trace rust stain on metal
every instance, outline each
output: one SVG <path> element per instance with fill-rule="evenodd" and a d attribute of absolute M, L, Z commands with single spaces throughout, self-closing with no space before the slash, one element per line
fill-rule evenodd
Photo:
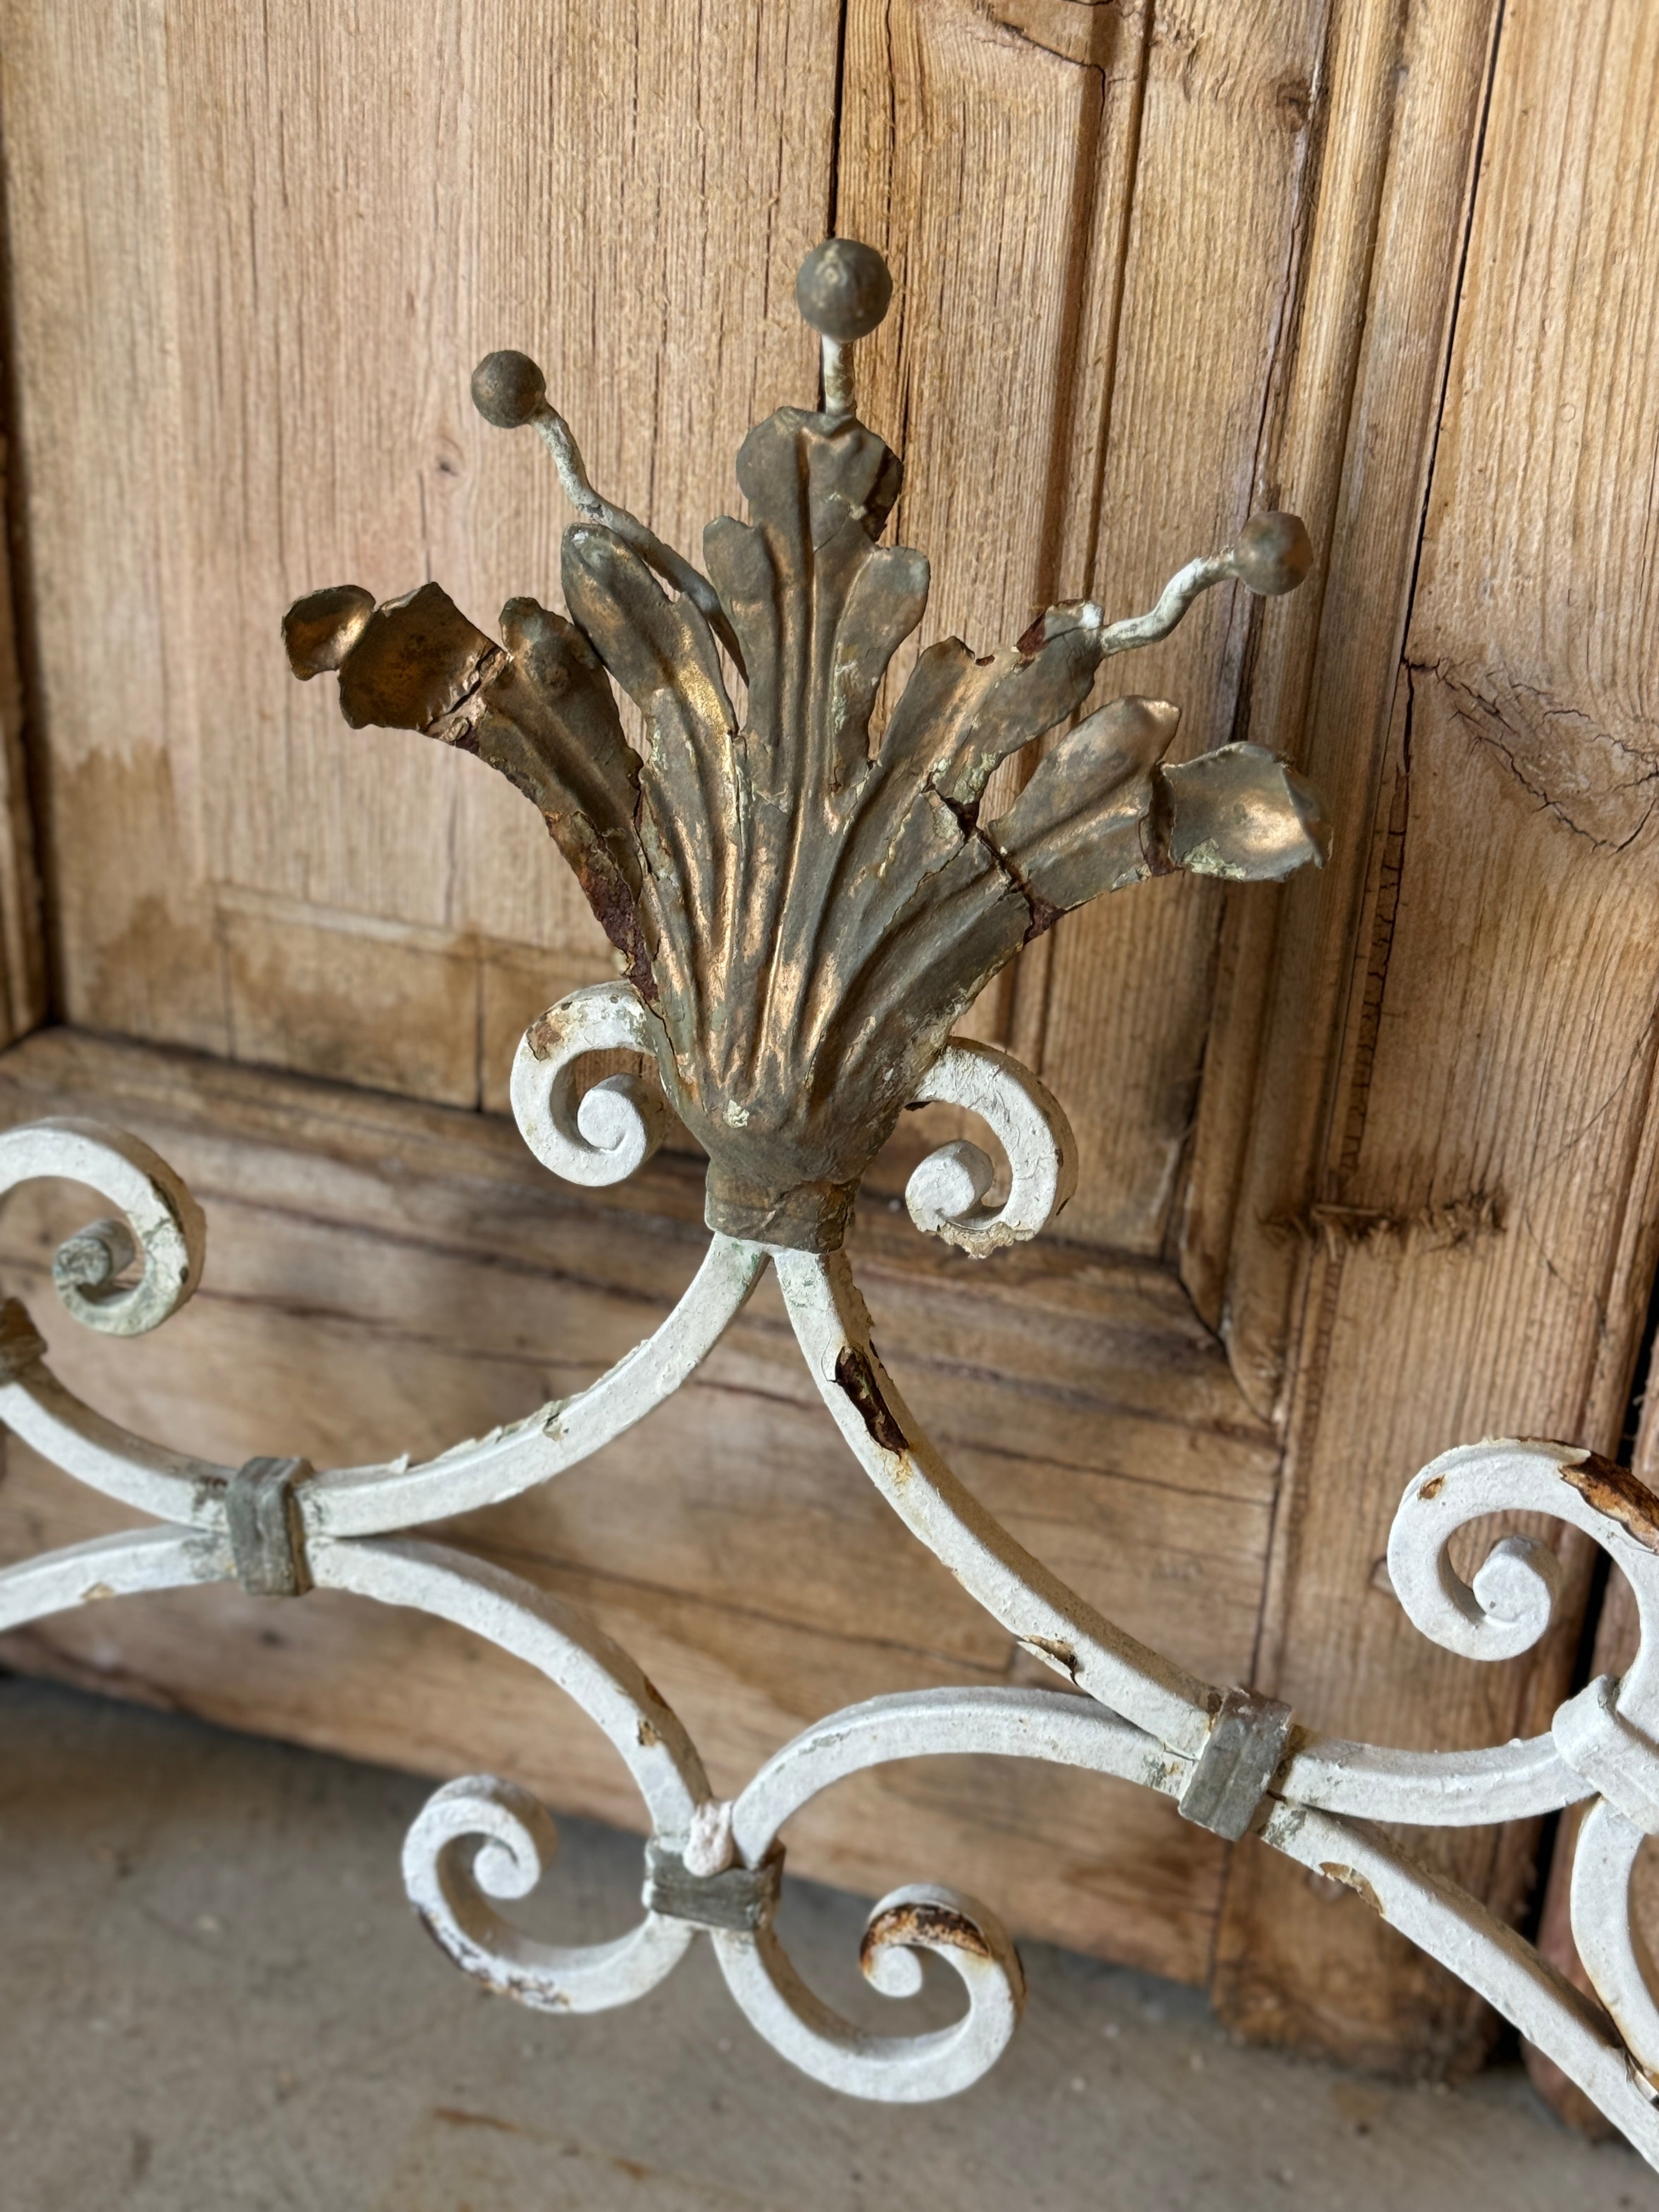
<path fill-rule="evenodd" d="M 532 1968 L 517 1971 L 495 1972 L 490 1968 L 500 1965 L 489 1954 L 455 1937 L 435 1915 L 419 1905 L 414 1907 L 416 1920 L 447 1958 L 492 1993 L 504 1996 L 542 2011 L 561 2011 L 569 2008 L 569 1996 L 562 1989 L 549 1989 L 545 1980 Z"/>
<path fill-rule="evenodd" d="M 860 1966 L 867 1972 L 878 1950 L 895 1944 L 956 1948 L 989 1960 L 993 1954 L 981 1931 L 963 1914 L 949 1907 L 934 1903 L 911 1903 L 890 1908 L 873 1918 L 860 1944 Z"/>
<path fill-rule="evenodd" d="M 556 1006 L 538 1017 L 530 1025 L 526 1033 L 526 1040 L 533 1056 L 539 1060 L 550 1058 L 557 1051 L 563 1040 L 565 1027 L 560 1008 Z"/>
<path fill-rule="evenodd" d="M 447 1932 L 434 1914 L 417 1905 L 414 1909 L 418 1923 L 438 1948 L 453 1963 L 460 1966 L 464 1972 L 471 1972 L 471 1963 L 467 1955 L 452 1942 Z"/>
<path fill-rule="evenodd" d="M 835 1373 L 836 1384 L 854 1406 L 873 1441 L 885 1450 L 900 1455 L 908 1453 L 909 1447 L 904 1431 L 882 1395 L 869 1359 L 859 1347 L 848 1344 L 837 1357 Z"/>
<path fill-rule="evenodd" d="M 1659 1498 L 1626 1469 L 1595 1453 L 1587 1453 L 1579 1463 L 1562 1466 L 1561 1476 L 1597 1513 L 1609 1519 L 1648 1549 L 1659 1553 Z"/>
<path fill-rule="evenodd" d="M 1035 1654 L 1045 1656 L 1061 1668 L 1076 1684 L 1079 1678 L 1079 1663 L 1074 1648 L 1059 1640 L 1033 1635 L 1020 1637 L 1019 1643 Z"/>
<path fill-rule="evenodd" d="M 1356 1894 L 1381 1917 L 1386 1917 L 1382 1901 L 1371 1883 L 1355 1869 L 1342 1863 L 1322 1861 L 1320 1870 L 1326 1877 L 1339 1883 Z"/>

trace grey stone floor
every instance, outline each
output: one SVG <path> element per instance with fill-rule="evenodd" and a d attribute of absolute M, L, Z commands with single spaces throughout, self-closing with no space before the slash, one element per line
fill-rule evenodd
<path fill-rule="evenodd" d="M 1659 2212 L 1659 2181 L 1622 2145 L 1588 2147 L 1554 2122 L 1510 2066 L 1454 2094 L 1405 2087 L 1231 2045 L 1195 1994 L 1039 1946 L 1025 1947 L 1032 2002 L 1016 2043 L 990 2079 L 958 2100 L 907 2110 L 857 2106 L 818 2089 L 759 2044 L 732 2008 L 703 1946 L 654 1995 L 629 2010 L 565 2021 L 531 2014 L 468 1984 L 415 1930 L 397 1879 L 400 1838 L 428 1784 L 20 1680 L 0 1680 L 0 2205 L 5 2212 L 1281 2212 L 1296 2206 L 1330 2212 Z M 620 1931 L 637 1907 L 639 1846 L 602 1828 L 569 1822 L 550 1881 L 548 1930 L 590 1939 Z M 863 1910 L 839 1893 L 793 1884 L 787 1933 L 803 1970 L 836 2002 L 884 2008 L 850 1969 Z"/>

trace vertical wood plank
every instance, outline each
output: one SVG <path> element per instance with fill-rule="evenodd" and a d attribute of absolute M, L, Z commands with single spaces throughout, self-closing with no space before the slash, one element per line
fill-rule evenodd
<path fill-rule="evenodd" d="M 1656 740 L 1647 686 L 1658 619 L 1650 487 L 1659 467 L 1659 385 L 1641 342 L 1659 308 L 1659 153 L 1647 94 L 1659 64 L 1659 21 L 1637 0 L 1600 0 L 1564 48 L 1554 14 L 1530 0 L 1504 15 L 1389 767 L 1377 808 L 1364 954 L 1356 965 L 1323 1190 L 1340 1208 L 1311 1261 L 1258 1682 L 1340 1732 L 1451 1749 L 1543 1726 L 1565 1686 L 1585 1586 L 1584 1547 L 1563 1542 L 1569 1571 L 1558 1626 L 1537 1652 L 1505 1667 L 1469 1667 L 1419 1638 L 1373 1573 L 1404 1481 L 1435 1450 L 1482 1433 L 1556 1434 L 1616 1446 L 1655 1261 L 1659 831 L 1651 817 Z M 1489 2031 L 1480 2006 L 1364 1912 L 1316 1899 L 1304 1876 L 1248 1850 L 1234 1856 L 1218 1950 L 1218 1996 L 1235 2023 L 1260 2036 L 1319 2042 L 1369 2063 L 1468 2064 Z M 1426 1852 L 1505 1912 L 1525 1899 L 1534 1837 L 1521 1826 L 1431 1836 Z"/>
<path fill-rule="evenodd" d="M 595 480 L 696 551 L 703 521 L 733 503 L 732 453 L 755 416 L 813 389 L 814 355 L 793 306 L 793 270 L 827 222 L 839 15 L 836 0 L 592 10 L 567 0 L 363 0 L 276 11 L 178 0 L 109 19 L 85 0 L 43 12 L 15 2 L 3 18 L 9 189 L 30 240 L 17 280 L 18 372 L 40 600 L 66 1009 L 75 1019 L 216 1049 L 285 1048 L 280 1008 L 254 1021 L 238 981 L 251 960 L 267 998 L 314 1000 L 315 935 L 352 912 L 421 933 L 545 950 L 554 977 L 606 948 L 532 811 L 484 770 L 404 738 L 343 730 L 326 685 L 294 685 L 275 629 L 297 592 L 351 575 L 388 594 L 436 573 L 486 625 L 513 592 L 556 598 L 562 497 L 537 441 L 490 432 L 471 411 L 467 376 L 482 352 L 507 342 L 537 352 L 580 434 Z M 478 1095 L 477 992 L 455 994 L 411 956 L 403 1000 L 373 993 L 365 1023 L 446 1025 L 421 1055 L 389 1028 L 334 1073 Z M 362 946 L 349 929 L 331 955 L 343 991 Z"/>
<path fill-rule="evenodd" d="M 1281 1385 L 1290 1297 L 1306 1253 L 1284 1224 L 1304 1215 L 1322 1111 L 1328 1110 L 1418 544 L 1496 15 L 1495 0 L 1386 0 L 1334 10 L 1304 313 L 1287 369 L 1273 480 L 1309 525 L 1319 560 L 1313 579 L 1261 623 L 1245 733 L 1297 757 L 1323 795 L 1335 832 L 1328 866 L 1276 890 L 1229 894 L 1180 1237 L 1181 1272 L 1201 1312 L 1224 1336 L 1241 1386 L 1260 1413 L 1273 1411 Z"/>
<path fill-rule="evenodd" d="M 885 326 L 860 353 L 859 410 L 902 454 L 907 477 L 891 533 L 928 554 L 933 577 L 926 621 L 893 671 L 896 685 L 927 643 L 957 634 L 981 651 L 1018 636 L 1082 557 L 1099 489 L 1100 388 L 1109 382 L 1125 228 L 1131 200 L 1147 26 L 1142 10 L 1084 8 L 1069 0 L 1019 0 L 993 13 L 974 0 L 849 0 L 843 70 L 836 228 L 878 246 L 893 268 L 896 302 Z M 966 1034 L 1006 1036 L 1012 980 L 995 981 L 962 1027 Z M 1012 769 L 1000 771 L 985 800 L 987 819 L 1012 794 Z M 1024 964 L 1045 966 L 1048 948 L 1039 945 Z"/>
<path fill-rule="evenodd" d="M 29 781 L 25 695 L 20 647 L 20 611 L 23 608 L 26 568 L 15 572 L 12 559 L 13 522 L 18 507 L 10 441 L 3 425 L 11 420 L 9 363 L 5 355 L 4 287 L 8 264 L 3 195 L 0 191 L 0 1045 L 14 1042 L 46 1020 L 49 999 L 35 817 Z"/>
<path fill-rule="evenodd" d="M 1089 563 L 1060 578 L 1066 593 L 1085 591 L 1115 613 L 1149 605 L 1166 577 L 1190 555 L 1224 545 L 1261 498 L 1270 457 L 1263 438 L 1298 320 L 1304 234 L 1313 192 L 1312 118 L 1328 11 L 1320 6 L 1191 3 L 1156 18 L 1149 52 L 1111 386 L 1090 395 L 1102 425 L 1103 473 Z M 1023 1038 L 1043 1037 L 1041 1066 L 1077 1126 L 1084 1167 L 1067 1232 L 1145 1253 L 1163 1249 L 1193 1113 L 1209 1013 L 1220 893 L 1215 884 L 1182 878 L 1154 883 L 1068 918 L 1056 929 L 1040 1023 L 1022 1012 Z M 1105 689 L 1170 697 L 1183 708 L 1182 757 L 1231 737 L 1247 685 L 1251 602 L 1230 586 L 1202 600 L 1171 641 L 1109 668 Z"/>
<path fill-rule="evenodd" d="M 163 16 L 157 9 L 35 8 L 15 4 L 0 19 L 0 133 L 3 137 L 11 260 L 14 404 L 25 489 L 19 520 L 27 544 L 38 665 L 39 742 L 58 963 L 67 1010 L 93 1010 L 112 1026 L 155 1031 L 220 1051 L 228 1042 L 212 915 L 198 891 L 203 872 L 196 815 L 195 667 L 185 561 L 189 481 L 179 445 L 181 378 L 175 290 L 177 248 L 167 150 L 173 131 Z"/>

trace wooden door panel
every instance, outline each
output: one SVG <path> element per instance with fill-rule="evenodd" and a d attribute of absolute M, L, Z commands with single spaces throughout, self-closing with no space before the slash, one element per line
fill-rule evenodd
<path fill-rule="evenodd" d="M 1321 573 L 1264 635 L 1255 684 L 1270 719 L 1300 726 L 1302 757 L 1331 806 L 1335 835 L 1328 867 L 1287 885 L 1273 902 L 1230 899 L 1182 1224 L 1181 1268 L 1200 1310 L 1224 1334 L 1241 1388 L 1264 1414 L 1282 1405 L 1290 1313 L 1304 1275 L 1320 1188 L 1317 1150 L 1328 1124 L 1357 948 L 1424 510 L 1498 13 L 1492 0 L 1418 0 L 1398 17 L 1382 8 L 1340 14 L 1331 52 L 1332 105 L 1309 258 L 1306 311 L 1285 415 L 1285 447 L 1318 542 L 1330 548 Z M 1340 446 L 1328 435 L 1334 395 L 1349 394 Z"/>
<path fill-rule="evenodd" d="M 1320 568 L 1290 602 L 1221 590 L 1111 684 L 1181 703 L 1183 754 L 1248 735 L 1310 769 L 1337 826 L 1330 868 L 1276 890 L 1170 879 L 1073 916 L 1028 949 L 965 1024 L 1040 1066 L 1078 1127 L 1083 1182 L 1057 1238 L 986 1268 L 921 1248 L 893 1209 L 915 1126 L 872 1176 L 860 1257 L 896 1365 L 987 1500 L 1102 1605 L 1213 1678 L 1277 1687 L 1311 1722 L 1427 1742 L 1507 1733 L 1548 1713 L 1575 1621 L 1530 1662 L 1482 1674 L 1423 1646 L 1374 1572 L 1392 1502 L 1422 1458 L 1485 1427 L 1524 1425 L 1612 1443 L 1653 1265 L 1652 757 L 1655 180 L 1644 119 L 1655 26 L 1644 0 L 1597 0 L 1568 46 L 1540 0 L 1187 0 L 1161 8 L 1044 0 L 763 0 L 591 9 L 571 0 L 353 0 L 347 6 L 0 0 L 17 653 L 0 628 L 0 1024 L 8 1040 L 58 1017 L 7 1062 L 5 1119 L 92 1101 L 153 1131 L 246 1237 L 173 1335 L 121 1356 L 116 1397 L 180 1442 L 264 1451 L 290 1414 L 324 1457 L 394 1448 L 367 1429 L 416 1404 L 434 1443 L 609 1358 L 696 1240 L 696 1169 L 682 1158 L 580 1215 L 521 1192 L 505 1077 L 525 1022 L 613 957 L 530 808 L 474 760 L 339 722 L 330 687 L 290 681 L 275 625 L 292 596 L 349 576 L 387 595 L 436 575 L 483 625 L 513 592 L 555 599 L 564 501 L 536 441 L 487 430 L 466 396 L 472 362 L 501 344 L 535 353 L 601 487 L 687 550 L 736 499 L 732 457 L 752 421 L 815 388 L 793 270 L 826 228 L 868 237 L 893 261 L 896 304 L 860 367 L 864 411 L 908 458 L 896 533 L 930 555 L 935 589 L 917 646 L 954 630 L 983 651 L 1060 596 L 1131 611 L 1263 505 L 1306 515 Z M 1019 1663 L 929 1562 L 901 1546 L 805 1398 L 758 1305 L 685 1402 L 679 1461 L 642 1450 L 470 1531 L 594 1602 L 665 1676 L 731 1782 L 806 1717 L 898 1680 L 1005 1679 Z M 1152 1810 L 945 1764 L 836 1795 L 797 1863 L 873 1889 L 918 1871 L 988 1879 L 1014 1922 L 1197 1978 L 1218 1944 L 1221 1999 L 1251 2032 L 1321 2039 L 1377 2062 L 1460 2063 L 1485 2032 L 1467 2002 L 1356 1917 Z M 493 1674 L 479 1739 L 468 1670 L 443 1638 L 326 1607 L 276 1662 L 234 1595 L 42 1629 L 23 1656 L 250 1723 L 440 1770 L 492 1757 L 566 1802 L 627 1818 L 616 1774 Z M 25 1463 L 0 1487 L 0 1542 L 68 1540 L 97 1510 Z M 1523 1899 L 1528 1837 L 1450 1844 L 1447 1861 L 1504 1910 Z M 39 1293 L 46 1217 L 15 1209 L 4 1263 Z M 410 1721 L 386 1662 L 435 1683 L 430 1726 Z M 480 1223 L 513 1249 L 507 1275 L 481 1255 Z M 892 1858 L 908 1823 L 926 1867 Z"/>
<path fill-rule="evenodd" d="M 357 9 L 149 9 L 112 23 L 100 7 L 13 8 L 5 40 L 10 193 L 29 244 L 15 264 L 16 365 L 47 735 L 48 830 L 65 1015 L 73 1019 L 464 1103 L 480 1097 L 480 1035 L 497 1049 L 499 1000 L 512 1000 L 514 1031 L 562 990 L 610 969 L 605 941 L 530 809 L 475 765 L 382 732 L 343 731 L 326 686 L 296 687 L 287 673 L 275 623 L 298 592 L 347 575 L 390 595 L 435 574 L 485 623 L 514 592 L 556 596 L 562 497 L 540 448 L 489 431 L 471 410 L 466 380 L 483 351 L 507 342 L 535 350 L 570 414 L 597 481 L 695 549 L 704 520 L 732 503 L 732 456 L 749 423 L 782 398 L 810 392 L 814 353 L 793 306 L 793 272 L 828 218 L 838 21 L 830 0 L 709 10 L 507 4 L 429 9 L 386 0 Z M 521 991 L 521 947 L 545 952 L 540 981 Z"/>

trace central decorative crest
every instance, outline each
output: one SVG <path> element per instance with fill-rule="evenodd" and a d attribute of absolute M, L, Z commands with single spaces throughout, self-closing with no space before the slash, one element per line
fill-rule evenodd
<path fill-rule="evenodd" d="M 1076 714 L 1108 656 L 1169 634 L 1199 592 L 1230 576 L 1265 594 L 1292 589 L 1312 563 L 1303 525 L 1289 515 L 1255 516 L 1228 552 L 1187 564 L 1148 614 L 1110 625 L 1090 601 L 1050 607 L 1016 644 L 978 658 L 957 638 L 927 646 L 884 722 L 877 704 L 889 663 L 924 617 L 930 569 L 921 552 L 878 543 L 902 480 L 900 459 L 854 414 L 848 349 L 880 322 L 891 288 L 878 255 L 849 240 L 830 240 L 807 258 L 797 298 L 824 343 L 823 408 L 781 408 L 749 433 L 736 462 L 750 520 L 717 519 L 704 532 L 706 576 L 595 493 L 535 365 L 518 353 L 489 356 L 472 379 L 478 410 L 499 427 L 534 424 L 551 448 L 580 518 L 564 533 L 561 577 L 570 620 L 520 597 L 501 610 L 500 644 L 473 626 L 434 582 L 380 607 L 356 586 L 317 592 L 291 608 L 283 625 L 292 666 L 303 678 L 336 668 L 348 723 L 420 730 L 496 767 L 537 805 L 623 963 L 669 1103 L 709 1155 L 707 1216 L 712 1228 L 753 1242 L 819 1252 L 840 1246 L 861 1176 L 976 994 L 1026 942 L 1097 895 L 1180 868 L 1235 878 L 1275 878 L 1324 855 L 1328 836 L 1314 793 L 1283 762 L 1257 746 L 1235 744 L 1166 768 L 1179 711 L 1164 701 L 1118 697 L 1065 731 L 994 821 L 980 818 L 992 771 Z M 643 757 L 624 735 L 611 681 L 635 702 L 649 732 Z"/>

